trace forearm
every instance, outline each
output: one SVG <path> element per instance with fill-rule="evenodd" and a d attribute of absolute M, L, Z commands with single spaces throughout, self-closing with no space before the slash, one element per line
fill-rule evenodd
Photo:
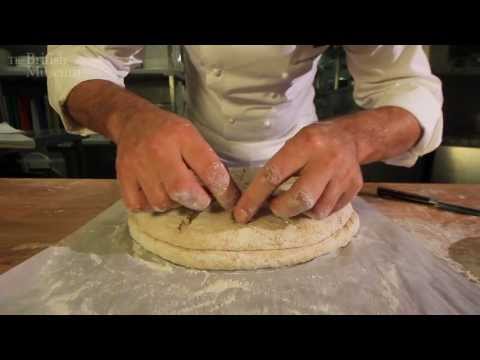
<path fill-rule="evenodd" d="M 338 119 L 333 121 L 338 126 L 351 135 L 351 139 L 355 144 L 357 151 L 358 160 L 360 164 L 366 164 L 377 161 L 385 160 L 402 154 L 409 150 L 418 142 L 422 135 L 422 129 L 417 119 L 409 112 L 399 107 L 389 106 L 371 110 L 361 111 Z"/>
<path fill-rule="evenodd" d="M 82 125 L 111 139 L 112 141 L 117 142 L 121 131 L 126 122 L 131 121 L 134 115 L 141 110 L 145 111 L 150 108 L 160 110 L 154 105 L 145 99 L 109 81 L 101 80 L 90 80 L 82 82 L 73 88 L 68 97 L 66 104 L 66 110 L 71 117 L 77 122 Z"/>

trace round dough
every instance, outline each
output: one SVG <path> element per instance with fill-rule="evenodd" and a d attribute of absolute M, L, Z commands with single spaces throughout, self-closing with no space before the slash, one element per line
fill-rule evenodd
<path fill-rule="evenodd" d="M 129 227 L 131 236 L 143 247 L 147 250 L 173 263 L 192 268 L 204 270 L 244 270 L 288 266 L 303 263 L 325 254 L 329 253 L 347 245 L 359 227 L 358 215 L 352 210 L 351 216 L 346 224 L 328 237 L 314 244 L 292 248 L 261 250 L 244 250 L 236 251 L 209 249 L 191 249 L 173 245 L 167 242 L 151 236 L 141 230 L 132 216 L 129 217 Z M 165 238 L 175 236 L 170 233 Z"/>
<path fill-rule="evenodd" d="M 177 264 L 198 269 L 223 270 L 234 270 L 268 268 L 291 265 L 304 262 L 347 245 L 359 227 L 359 219 L 351 205 L 347 206 L 323 220 L 314 220 L 302 215 L 291 219 L 280 219 L 263 208 L 252 222 L 246 225 L 235 223 L 230 212 L 210 207 L 209 211 L 198 212 L 183 208 L 175 209 L 163 214 L 139 213 L 129 213 L 128 222 L 131 236 L 145 249 L 165 259 Z M 240 188 L 245 188 L 245 173 L 231 172 Z M 279 191 L 285 191 L 291 186 L 293 180 L 283 186 Z"/>

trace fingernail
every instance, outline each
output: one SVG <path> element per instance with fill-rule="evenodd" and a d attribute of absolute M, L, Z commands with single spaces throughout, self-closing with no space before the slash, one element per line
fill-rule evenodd
<path fill-rule="evenodd" d="M 210 205 L 211 199 L 207 197 L 203 199 L 197 199 L 193 197 L 191 193 L 185 192 L 177 192 L 179 193 L 175 193 L 171 194 L 173 200 L 183 205 L 184 206 L 194 210 L 201 211 L 205 209 Z"/>
<path fill-rule="evenodd" d="M 230 178 L 228 174 L 221 163 L 215 163 L 210 165 L 207 172 L 208 182 L 211 187 L 211 191 L 216 194 L 220 195 L 227 191 L 228 187 L 230 183 Z"/>
<path fill-rule="evenodd" d="M 325 218 L 329 215 L 326 211 L 315 212 L 311 211 L 306 211 L 308 212 L 303 213 L 307 216 L 313 219 L 318 220 Z"/>
<path fill-rule="evenodd" d="M 288 198 L 288 200 L 282 204 L 282 207 L 287 207 L 289 216 L 295 216 L 311 209 L 312 209 L 315 204 L 315 200 L 313 196 L 308 193 L 304 192 L 299 192 L 293 197 Z"/>
<path fill-rule="evenodd" d="M 270 211 L 277 217 L 283 219 L 285 219 L 289 217 L 287 216 L 286 215 L 279 212 L 274 207 L 270 207 Z"/>
<path fill-rule="evenodd" d="M 247 223 L 249 220 L 249 215 L 247 211 L 243 209 L 240 209 L 236 211 L 236 220 L 241 223 Z"/>
<path fill-rule="evenodd" d="M 126 203 L 125 205 L 130 212 L 136 213 L 142 211 L 142 209 L 139 205 L 135 204 L 131 205 L 133 204 L 128 205 Z"/>
<path fill-rule="evenodd" d="M 329 214 L 327 210 L 322 210 L 318 212 L 318 215 L 320 219 L 326 218 Z"/>
<path fill-rule="evenodd" d="M 219 200 L 219 202 L 223 208 L 227 210 L 231 210 L 236 204 L 240 196 L 240 194 L 239 190 L 235 187 L 233 187 L 231 192 L 228 197 Z"/>
<path fill-rule="evenodd" d="M 211 199 L 209 198 L 207 198 L 206 202 L 204 201 L 193 201 L 190 208 L 194 210 L 201 211 L 205 210 L 210 204 L 211 203 Z"/>

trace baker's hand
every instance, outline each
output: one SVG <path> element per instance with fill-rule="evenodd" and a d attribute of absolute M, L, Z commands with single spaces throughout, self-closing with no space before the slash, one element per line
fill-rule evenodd
<path fill-rule="evenodd" d="M 194 210 L 202 210 L 209 206 L 212 194 L 224 209 L 231 209 L 239 197 L 239 192 L 229 173 L 213 150 L 189 121 L 173 113 L 167 112 L 152 106 L 145 110 L 136 113 L 122 125 L 117 137 L 118 152 L 116 162 L 117 176 L 119 180 L 123 199 L 129 209 L 136 211 L 142 210 L 162 212 L 181 205 Z"/>
<path fill-rule="evenodd" d="M 348 204 L 361 189 L 363 181 L 355 144 L 350 133 L 346 131 L 334 121 L 327 121 L 313 124 L 303 129 L 287 142 L 281 150 L 260 170 L 251 184 L 241 197 L 234 209 L 234 216 L 237 222 L 244 223 L 249 222 L 261 206 L 270 196 L 274 190 L 292 175 L 299 174 L 298 178 L 289 190 L 274 198 L 270 203 L 270 209 L 277 216 L 286 218 L 291 217 L 304 213 L 316 219 L 320 219 L 325 217 Z"/>

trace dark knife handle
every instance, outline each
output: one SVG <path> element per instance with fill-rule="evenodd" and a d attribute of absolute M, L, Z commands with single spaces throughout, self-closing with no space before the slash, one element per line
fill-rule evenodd
<path fill-rule="evenodd" d="M 474 209 L 452 204 L 444 203 L 431 198 L 415 194 L 403 192 L 382 187 L 378 187 L 377 192 L 378 195 L 383 198 L 392 198 L 421 204 L 432 205 L 439 209 L 445 210 L 458 213 L 472 215 L 476 216 L 480 216 L 480 209 Z"/>
<path fill-rule="evenodd" d="M 437 202 L 439 203 L 435 206 L 440 209 L 458 213 L 476 216 L 480 216 L 480 211 L 479 209 L 469 208 L 457 205 L 449 204 L 441 202 Z"/>
<path fill-rule="evenodd" d="M 432 205 L 436 204 L 435 200 L 431 199 L 431 198 L 415 194 L 400 191 L 381 187 L 377 187 L 377 193 L 379 197 L 386 198 L 393 198 L 412 202 L 417 203 Z"/>

